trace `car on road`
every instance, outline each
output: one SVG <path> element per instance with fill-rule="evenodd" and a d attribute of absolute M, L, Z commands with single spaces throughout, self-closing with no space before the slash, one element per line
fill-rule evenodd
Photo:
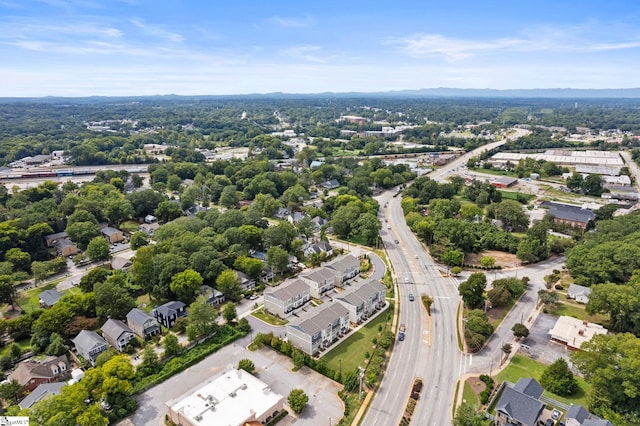
<path fill-rule="evenodd" d="M 415 299 L 413 294 L 411 292 L 409 295 L 409 301 L 414 301 L 414 299 Z"/>
<path fill-rule="evenodd" d="M 395 244 L 399 244 L 399 240 L 394 240 Z"/>
<path fill-rule="evenodd" d="M 405 331 L 406 329 L 404 324 L 399 325 L 398 338 L 399 341 L 403 341 L 405 337 Z"/>
<path fill-rule="evenodd" d="M 405 282 L 408 283 L 409 283 L 409 278 L 407 277 L 405 277 Z"/>
<path fill-rule="evenodd" d="M 416 255 L 418 254 L 414 255 L 415 259 L 418 259 L 418 255 Z"/>

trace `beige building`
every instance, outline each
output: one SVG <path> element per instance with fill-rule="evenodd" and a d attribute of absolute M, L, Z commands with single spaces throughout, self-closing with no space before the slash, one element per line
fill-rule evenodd
<path fill-rule="evenodd" d="M 268 312 L 281 318 L 286 318 L 303 308 L 311 299 L 310 288 L 305 282 L 300 279 L 288 280 L 276 288 L 266 290 L 264 293 L 264 309 Z"/>
<path fill-rule="evenodd" d="M 231 426 L 242 426 L 249 422 L 267 423 L 283 410 L 284 404 L 284 397 L 272 391 L 268 385 L 245 371 L 229 367 L 224 371 L 196 388 L 167 403 L 169 418 L 176 424 L 184 426 L 218 425 Z"/>
<path fill-rule="evenodd" d="M 607 334 L 608 330 L 600 325 L 580 320 L 572 317 L 562 316 L 557 319 L 555 326 L 550 331 L 551 339 L 564 344 L 571 350 L 578 350 L 584 342 L 591 340 L 596 334 Z"/>

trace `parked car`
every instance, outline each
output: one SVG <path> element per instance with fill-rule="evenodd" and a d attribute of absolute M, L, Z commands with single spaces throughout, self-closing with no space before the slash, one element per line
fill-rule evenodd
<path fill-rule="evenodd" d="M 555 420 L 559 419 L 562 413 L 559 410 L 555 409 L 552 412 L 552 419 Z"/>

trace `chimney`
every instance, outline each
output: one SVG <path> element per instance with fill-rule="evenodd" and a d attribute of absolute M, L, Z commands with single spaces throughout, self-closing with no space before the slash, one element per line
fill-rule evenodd
<path fill-rule="evenodd" d="M 584 336 L 585 331 L 584 329 L 580 329 L 578 332 L 578 333 L 580 336 Z"/>

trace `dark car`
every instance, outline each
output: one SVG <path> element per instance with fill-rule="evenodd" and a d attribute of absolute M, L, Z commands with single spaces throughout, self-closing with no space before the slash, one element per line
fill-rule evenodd
<path fill-rule="evenodd" d="M 545 426 L 554 426 L 555 422 L 553 421 L 555 420 L 549 419 L 548 418 L 544 425 Z"/>
<path fill-rule="evenodd" d="M 411 292 L 409 295 L 409 301 L 414 301 L 414 296 Z"/>
<path fill-rule="evenodd" d="M 395 240 L 393 241 L 397 244 L 399 244 L 399 240 Z"/>

